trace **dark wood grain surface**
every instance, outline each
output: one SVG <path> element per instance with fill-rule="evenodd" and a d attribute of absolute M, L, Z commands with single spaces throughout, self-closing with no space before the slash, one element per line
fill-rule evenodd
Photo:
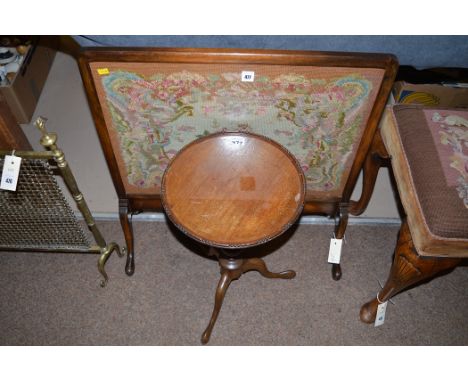
<path fill-rule="evenodd" d="M 0 93 L 0 149 L 30 150 L 33 148 L 27 139 L 23 131 L 19 125 L 16 121 L 14 116 L 11 111 L 3 96 Z"/>

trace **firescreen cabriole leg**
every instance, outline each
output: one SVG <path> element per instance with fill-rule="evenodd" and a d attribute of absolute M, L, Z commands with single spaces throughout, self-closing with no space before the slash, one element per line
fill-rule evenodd
<path fill-rule="evenodd" d="M 119 216 L 121 224 L 123 230 L 126 243 L 126 247 L 127 259 L 125 269 L 126 274 L 129 276 L 133 275 L 135 270 L 134 251 L 134 239 L 132 222 L 131 218 L 132 214 L 129 209 L 128 199 L 119 199 Z"/>
<path fill-rule="evenodd" d="M 390 167 L 390 157 L 385 147 L 379 130 L 377 130 L 375 134 L 370 148 L 364 161 L 363 170 L 362 192 L 359 201 L 350 201 L 349 213 L 356 216 L 361 215 L 367 207 L 372 196 L 378 174 L 381 167 Z"/>
<path fill-rule="evenodd" d="M 348 203 L 340 203 L 339 210 L 339 221 L 335 228 L 335 239 L 344 239 L 345 233 L 347 227 L 349 214 L 348 211 Z M 331 271 L 333 280 L 337 281 L 341 279 L 342 275 L 341 264 L 332 264 L 332 269 Z"/>
<path fill-rule="evenodd" d="M 340 203 L 339 210 L 339 222 L 335 229 L 335 238 L 340 239 L 344 238 L 348 220 L 349 214 L 355 215 L 359 215 L 363 213 L 367 207 L 373 192 L 380 167 L 389 166 L 390 162 L 390 157 L 386 150 L 379 130 L 377 130 L 374 136 L 368 153 L 364 162 L 363 171 L 363 185 L 360 199 L 357 201 L 351 201 L 348 203 Z M 332 264 L 332 278 L 335 280 L 340 280 L 342 276 L 341 264 Z"/>

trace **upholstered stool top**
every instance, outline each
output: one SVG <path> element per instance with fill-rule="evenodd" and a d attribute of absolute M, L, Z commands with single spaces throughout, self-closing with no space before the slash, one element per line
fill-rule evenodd
<path fill-rule="evenodd" d="M 387 110 L 381 130 L 383 140 L 392 159 L 392 165 L 401 200 L 406 213 L 409 226 L 415 246 L 419 254 L 429 256 L 468 257 L 468 109 L 441 109 L 410 105 L 398 105 Z"/>

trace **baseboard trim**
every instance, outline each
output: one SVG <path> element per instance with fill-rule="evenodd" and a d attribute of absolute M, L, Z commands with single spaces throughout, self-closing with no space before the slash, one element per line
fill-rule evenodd
<path fill-rule="evenodd" d="M 402 220 L 398 218 L 376 217 L 355 217 L 351 216 L 349 219 L 349 225 L 400 225 Z M 334 219 L 321 216 L 302 216 L 299 221 L 299 224 L 304 225 L 334 225 L 335 223 Z M 133 216 L 133 221 L 139 222 L 140 221 L 145 222 L 149 221 L 160 222 L 166 221 L 166 216 L 162 213 L 143 213 Z M 97 212 L 92 214 L 96 221 L 111 221 L 119 219 L 118 213 L 103 213 Z M 82 220 L 81 214 L 77 213 L 78 219 Z"/>

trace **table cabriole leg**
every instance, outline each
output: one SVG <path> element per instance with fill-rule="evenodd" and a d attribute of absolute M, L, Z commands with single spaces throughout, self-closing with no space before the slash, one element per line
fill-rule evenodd
<path fill-rule="evenodd" d="M 291 270 L 276 273 L 269 271 L 264 261 L 259 258 L 237 259 L 229 256 L 238 255 L 241 251 L 227 251 L 222 249 L 210 248 L 210 253 L 218 257 L 221 273 L 221 277 L 218 284 L 215 295 L 215 303 L 210 321 L 201 338 L 201 342 L 204 344 L 208 343 L 213 329 L 217 319 L 227 290 L 231 282 L 240 278 L 243 273 L 254 270 L 259 272 L 263 276 L 267 278 L 292 279 L 296 276 L 296 272 Z"/>
<path fill-rule="evenodd" d="M 218 317 L 226 292 L 229 286 L 232 281 L 239 278 L 243 271 L 239 268 L 234 270 L 222 269 L 221 272 L 221 277 L 218 284 L 215 295 L 215 302 L 211 318 L 207 327 L 203 333 L 201 339 L 202 344 L 206 344 L 209 340 L 214 326 Z"/>
<path fill-rule="evenodd" d="M 242 273 L 244 273 L 253 270 L 257 271 L 263 276 L 267 278 L 272 278 L 291 279 L 296 276 L 296 272 L 292 270 L 282 271 L 284 272 L 274 273 L 269 271 L 265 263 L 262 259 L 258 258 L 250 258 L 245 260 L 242 266 Z"/>

